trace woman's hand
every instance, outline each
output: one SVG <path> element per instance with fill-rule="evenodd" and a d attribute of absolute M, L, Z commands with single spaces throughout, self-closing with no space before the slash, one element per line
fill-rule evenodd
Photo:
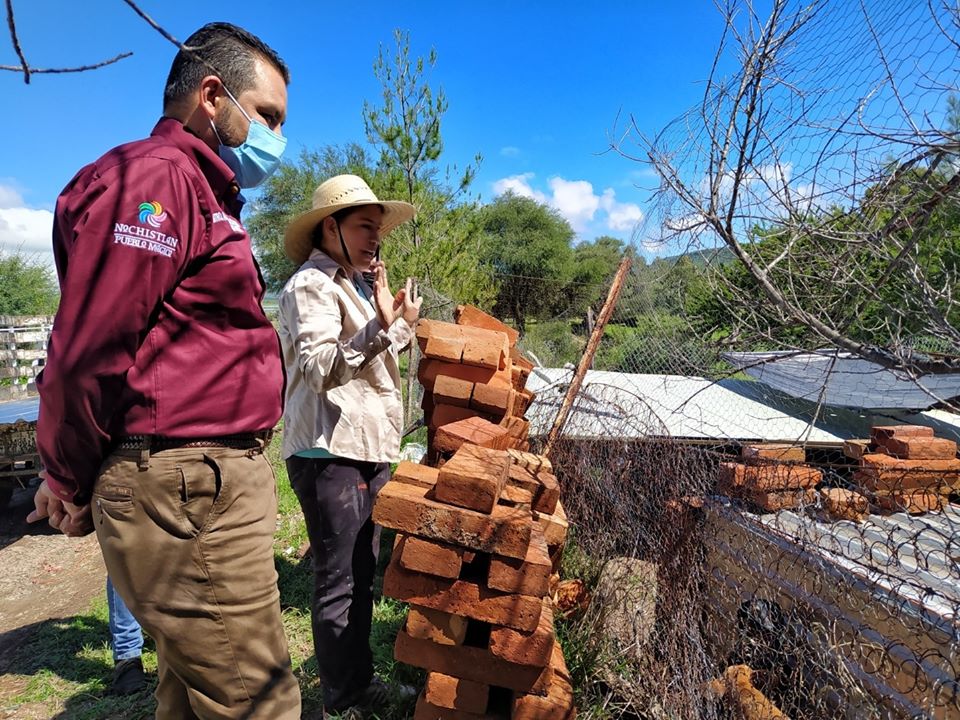
<path fill-rule="evenodd" d="M 422 302 L 422 298 L 419 294 L 416 282 L 410 278 L 406 279 L 405 287 L 394 295 L 390 290 L 384 264 L 378 261 L 373 265 L 374 275 L 374 306 L 382 327 L 385 331 L 395 322 L 397 318 L 402 317 L 412 327 L 417 320 Z"/>

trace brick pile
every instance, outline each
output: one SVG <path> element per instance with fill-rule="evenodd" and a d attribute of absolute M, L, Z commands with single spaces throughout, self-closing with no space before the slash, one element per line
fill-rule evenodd
<path fill-rule="evenodd" d="M 935 436 L 933 429 L 924 425 L 873 426 L 870 440 L 851 440 L 844 443 L 844 454 L 858 461 L 858 467 L 852 476 L 858 491 L 883 510 L 919 514 L 941 510 L 949 495 L 960 491 L 960 461 L 957 457 L 957 442 Z"/>
<path fill-rule="evenodd" d="M 805 452 L 803 447 L 786 444 L 744 445 L 739 462 L 725 462 L 720 464 L 719 491 L 729 496 L 745 500 L 763 511 L 771 512 L 802 507 L 813 503 L 816 495 L 814 487 L 822 481 L 822 472 L 805 464 Z"/>
<path fill-rule="evenodd" d="M 460 307 L 455 324 L 424 320 L 418 325 L 417 338 L 424 355 L 420 368 L 429 441 L 427 464 L 401 462 L 375 502 L 373 517 L 378 524 L 399 531 L 384 579 L 383 594 L 410 604 L 409 614 L 395 644 L 395 659 L 428 671 L 427 680 L 417 702 L 414 720 L 467 720 L 474 719 L 563 720 L 576 717 L 570 677 L 555 632 L 551 584 L 568 527 L 549 459 L 528 452 L 527 423 L 522 414 L 534 396 L 523 388 L 532 366 L 515 351 L 516 332 L 474 308 Z"/>

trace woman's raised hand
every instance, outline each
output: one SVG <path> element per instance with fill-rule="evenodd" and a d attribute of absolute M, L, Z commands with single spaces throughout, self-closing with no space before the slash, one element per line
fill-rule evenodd
<path fill-rule="evenodd" d="M 379 261 L 374 264 L 374 306 L 382 327 L 386 330 L 395 322 L 397 318 L 402 317 L 411 327 L 417 321 L 422 303 L 422 298 L 419 294 L 417 284 L 413 279 L 407 278 L 405 286 L 394 295 L 389 288 L 385 265 Z"/>

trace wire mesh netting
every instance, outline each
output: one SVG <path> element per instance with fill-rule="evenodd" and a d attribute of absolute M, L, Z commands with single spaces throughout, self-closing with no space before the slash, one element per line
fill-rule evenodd
<path fill-rule="evenodd" d="M 594 717 L 687 718 L 757 717 L 836 718 L 960 718 L 960 462 L 957 458 L 960 337 L 954 293 L 960 224 L 958 201 L 958 8 L 946 2 L 773 3 L 769 17 L 746 4 L 728 7 L 729 27 L 703 102 L 651 140 L 637 136 L 636 155 L 651 162 L 661 181 L 642 239 L 661 258 L 648 263 L 636 258 L 552 457 L 573 531 L 565 560 L 566 573 L 582 578 L 592 599 L 567 613 L 565 650 L 579 682 L 581 716 Z M 532 435 L 544 439 L 558 413 L 594 322 L 593 314 L 558 307 L 550 319 L 528 322 L 519 344 L 538 365 L 527 384 L 538 397 L 528 412 Z M 450 320 L 456 300 L 427 294 L 427 315 Z M 579 288 L 598 310 L 610 279 L 602 285 Z M 531 279 L 528 291 L 558 295 L 570 290 Z"/>

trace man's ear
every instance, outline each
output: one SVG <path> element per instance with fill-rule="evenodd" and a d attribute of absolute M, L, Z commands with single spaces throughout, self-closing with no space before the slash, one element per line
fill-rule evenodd
<path fill-rule="evenodd" d="M 223 96 L 221 92 L 222 82 L 216 75 L 208 75 L 203 78 L 199 87 L 199 105 L 207 116 L 212 120 L 215 116 L 218 103 L 222 101 Z"/>

